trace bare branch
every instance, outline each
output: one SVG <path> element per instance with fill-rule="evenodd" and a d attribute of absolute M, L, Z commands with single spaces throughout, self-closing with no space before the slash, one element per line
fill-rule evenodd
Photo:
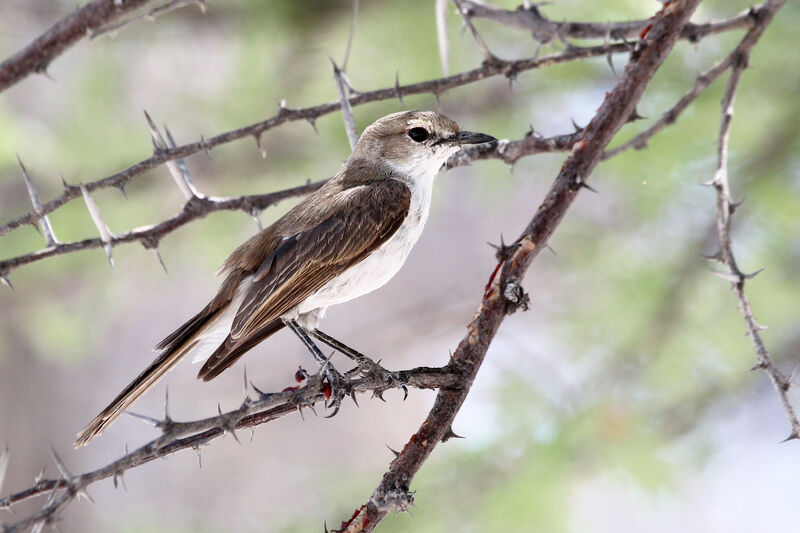
<path fill-rule="evenodd" d="M 263 393 L 250 383 L 256 397 L 251 399 L 247 392 L 241 406 L 237 409 L 204 419 L 186 422 L 174 421 L 166 415 L 163 420 L 143 416 L 162 433 L 146 444 L 114 461 L 92 471 L 77 475 L 70 474 L 56 452 L 53 457 L 62 475 L 57 479 L 38 479 L 33 486 L 0 499 L 0 509 L 8 509 L 18 503 L 36 496 L 47 494 L 51 496 L 40 511 L 2 529 L 3 533 L 17 533 L 35 525 L 52 521 L 79 494 L 92 484 L 107 478 L 119 479 L 128 470 L 185 449 L 196 450 L 228 432 L 258 426 L 295 412 L 325 399 L 322 375 L 313 375 L 303 387 L 291 387 L 279 393 Z M 461 376 L 452 367 L 447 366 L 439 368 L 421 367 L 404 371 L 391 372 L 380 367 L 362 376 L 357 372 L 346 372 L 342 385 L 349 395 L 366 392 L 378 395 L 392 388 L 412 387 L 422 389 L 459 388 Z"/>
<path fill-rule="evenodd" d="M 580 39 L 609 39 L 615 41 L 629 39 L 638 39 L 641 33 L 652 24 L 652 19 L 607 23 L 583 22 L 554 22 L 545 17 L 535 5 L 521 6 L 514 10 L 506 10 L 479 0 L 459 0 L 467 17 L 484 18 L 505 26 L 530 33 L 537 42 L 548 43 L 554 40 L 568 37 Z M 737 29 L 753 27 L 755 21 L 748 9 L 734 17 L 720 21 L 701 24 L 687 23 L 681 31 L 681 38 L 696 42 L 708 35 Z"/>
<path fill-rule="evenodd" d="M 481 67 L 454 75 L 413 84 L 357 93 L 349 96 L 348 100 L 351 106 L 402 97 L 407 95 L 431 93 L 439 95 L 451 89 L 499 75 L 512 77 L 521 72 L 582 59 L 629 52 L 631 48 L 625 42 L 592 47 L 574 47 L 565 51 L 546 56 L 519 60 L 486 62 Z M 246 137 L 252 136 L 258 140 L 263 132 L 289 122 L 304 120 L 312 123 L 321 116 L 340 110 L 341 105 L 338 101 L 295 110 L 280 106 L 278 114 L 263 121 L 192 143 L 168 149 L 113 175 L 85 184 L 88 191 L 109 187 L 123 188 L 131 179 L 168 161 L 180 158 Z M 0 226 L 0 236 L 24 225 L 36 223 L 42 215 L 47 214 L 81 195 L 79 187 L 65 185 L 65 189 L 60 196 L 44 204 L 40 212 L 31 211 Z M 726 19 L 717 23 L 710 23 L 706 35 L 719 32 L 715 28 L 735 29 Z"/>
<path fill-rule="evenodd" d="M 461 16 L 464 23 L 467 27 L 476 43 L 483 52 L 485 61 L 492 62 L 496 60 L 496 56 L 491 52 L 472 22 L 470 17 L 466 15 L 466 10 L 461 5 L 459 0 L 452 0 Z"/>
<path fill-rule="evenodd" d="M 89 30 L 89 36 L 90 40 L 105 34 L 110 33 L 116 34 L 117 31 L 126 26 L 140 20 L 154 21 L 160 16 L 172 11 L 193 5 L 197 6 L 200 11 L 205 14 L 207 9 L 206 0 L 173 0 L 166 3 L 148 10 L 142 14 L 134 16 L 118 22 L 106 25 L 96 30 Z"/>
<path fill-rule="evenodd" d="M 265 194 L 226 198 L 203 197 L 193 199 L 185 204 L 183 210 L 175 216 L 154 225 L 137 228 L 125 233 L 109 236 L 107 244 L 111 247 L 128 242 L 140 242 L 145 248 L 154 250 L 158 259 L 163 264 L 157 252 L 157 247 L 161 238 L 194 220 L 205 217 L 209 213 L 224 210 L 234 211 L 239 210 L 249 214 L 266 208 L 288 198 L 305 195 L 319 188 L 325 181 L 319 181 L 292 188 Z M 0 261 L 0 276 L 5 275 L 17 267 L 58 255 L 96 248 L 105 247 L 102 237 L 67 243 L 59 243 L 55 246 L 24 255 Z"/>
<path fill-rule="evenodd" d="M 791 432 L 787 440 L 800 438 L 800 422 L 788 396 L 788 392 L 792 385 L 790 377 L 785 376 L 775 365 L 761 336 L 762 327 L 758 325 L 745 291 L 745 283 L 761 271 L 745 275 L 738 266 L 732 249 L 731 230 L 731 218 L 737 206 L 731 198 L 727 166 L 730 130 L 734 111 L 735 98 L 743 70 L 747 68 L 750 52 L 777 11 L 784 4 L 785 0 L 766 1 L 758 16 L 758 24 L 750 30 L 737 48 L 731 62 L 732 69 L 722 100 L 722 109 L 717 151 L 717 166 L 714 178 L 710 183 L 716 191 L 716 212 L 718 244 L 718 252 L 712 257 L 727 267 L 727 272 L 718 273 L 730 281 L 737 300 L 738 307 L 745 321 L 748 334 L 752 339 L 757 359 L 755 367 L 764 369 L 777 392 L 791 426 Z"/>
<path fill-rule="evenodd" d="M 95 30 L 150 2 L 152 0 L 128 0 L 121 2 L 114 0 L 94 0 L 58 22 L 24 48 L 0 64 L 0 92 L 11 86 L 32 73 L 44 73 L 52 61 L 77 42 Z"/>
<path fill-rule="evenodd" d="M 146 248 L 152 250 L 162 267 L 167 270 L 158 251 L 158 243 L 166 235 L 193 221 L 219 210 L 238 210 L 257 218 L 261 211 L 276 204 L 281 200 L 305 195 L 318 189 L 326 181 L 319 181 L 301 186 L 265 194 L 226 198 L 205 197 L 192 199 L 185 204 L 182 212 L 158 224 L 134 229 L 126 233 L 111 236 L 108 245 L 112 247 L 123 243 L 139 241 Z M 569 134 L 545 138 L 532 133 L 517 141 L 501 141 L 468 146 L 451 156 L 443 168 L 447 170 L 460 166 L 464 166 L 478 160 L 498 159 L 512 165 L 522 157 L 545 153 L 569 151 L 580 136 L 581 131 Z M 46 259 L 50 257 L 106 246 L 102 239 L 87 239 L 69 243 L 58 243 L 52 247 L 0 261 L 0 274 L 6 275 L 17 267 Z"/>
<path fill-rule="evenodd" d="M 520 284 L 531 262 L 546 244 L 600 159 L 615 154 L 602 152 L 616 133 L 635 113 L 635 106 L 656 70 L 665 59 L 700 0 L 667 1 L 643 40 L 632 51 L 629 65 L 588 126 L 574 133 L 543 139 L 532 131 L 523 139 L 472 147 L 454 156 L 446 165 L 447 169 L 479 159 L 497 158 L 512 165 L 521 157 L 535 153 L 568 150 L 572 151 L 542 204 L 520 237 L 509 247 L 489 279 L 478 311 L 447 367 L 420 368 L 398 373 L 345 376 L 345 385 L 352 393 L 370 391 L 376 394 L 402 384 L 423 388 L 439 388 L 436 401 L 425 422 L 393 462 L 374 493 L 345 526 L 348 531 L 372 531 L 389 511 L 404 510 L 414 499 L 409 489 L 411 480 L 438 443 L 453 436 L 452 423 L 473 382 L 490 344 L 504 318 L 526 302 Z M 174 422 L 166 413 L 163 420 L 153 420 L 161 435 L 144 446 L 99 470 L 72 476 L 54 452 L 61 478 L 37 481 L 33 487 L 0 500 L 1 509 L 33 496 L 48 494 L 44 509 L 2 530 L 8 533 L 52 522 L 61 510 L 94 482 L 111 477 L 116 481 L 126 470 L 187 447 L 197 450 L 214 438 L 237 429 L 259 425 L 323 399 L 323 380 L 316 375 L 302 388 L 271 394 L 258 393 L 257 399 L 246 398 L 239 409 L 194 422 Z M 339 102 L 300 110 L 282 109 L 271 119 L 203 141 L 179 147 L 165 145 L 152 157 L 119 174 L 77 188 L 66 185 L 64 195 L 34 210 L 25 223 L 35 222 L 70 199 L 64 196 L 75 189 L 83 196 L 102 237 L 64 245 L 0 263 L 0 275 L 21 264 L 66 251 L 104 246 L 136 240 L 153 249 L 163 235 L 194 219 L 219 209 L 260 209 L 294 193 L 302 187 L 265 195 L 223 199 L 193 197 L 188 200 L 182 213 L 158 225 L 134 230 L 124 235 L 111 235 L 89 194 L 92 189 L 111 186 L 119 187 L 145 170 L 189 154 L 269 129 L 291 120 L 310 120 L 339 108 Z M 780 395 L 792 423 L 792 438 L 798 437 L 799 424 L 785 394 L 790 381 L 772 365 L 743 289 L 747 276 L 739 271 L 730 248 L 730 217 L 735 206 L 729 196 L 726 165 L 729 129 L 736 89 L 751 49 L 785 0 L 769 0 L 750 12 L 752 27 L 739 46 L 735 60 L 714 76 L 732 66 L 732 72 L 724 98 L 717 173 L 713 182 L 718 194 L 718 227 L 721 249 L 719 257 L 728 266 L 740 306 L 756 348 L 759 366 L 766 369 Z M 582 58 L 628 51 L 628 44 L 577 49 L 539 59 L 488 62 L 473 71 L 420 84 L 365 93 L 341 94 L 344 107 L 406 94 L 444 90 L 499 74 L 511 76 L 522 70 L 544 66 L 580 52 Z M 0 236 L 13 228 L 13 221 L 0 229 Z M 306 184 L 306 193 L 322 184 Z M 65 198 L 48 212 L 49 204 Z"/>
<path fill-rule="evenodd" d="M 638 150 L 646 148 L 648 140 L 671 124 L 675 123 L 682 112 L 724 72 L 731 67 L 737 54 L 738 47 L 734 51 L 716 64 L 712 68 L 698 76 L 694 85 L 680 100 L 662 115 L 660 119 L 648 128 L 621 145 L 605 152 L 602 156 L 604 160 L 617 155 L 632 148 Z"/>
<path fill-rule="evenodd" d="M 489 159 L 499 159 L 512 166 L 523 157 L 542 153 L 565 152 L 569 151 L 582 136 L 582 130 L 571 133 L 545 138 L 530 130 L 523 139 L 515 141 L 502 140 L 490 143 L 469 146 L 464 148 L 449 158 L 445 165 L 446 169 L 470 164 L 475 161 Z"/>
<path fill-rule="evenodd" d="M 525 230 L 492 274 L 475 317 L 468 327 L 467 335 L 460 343 L 451 360 L 451 365 L 460 371 L 465 379 L 460 390 L 441 389 L 427 418 L 396 458 L 370 498 L 341 529 L 348 531 L 372 531 L 389 512 L 403 510 L 414 500 L 409 488 L 413 477 L 434 449 L 452 430 L 452 423 L 463 402 L 478 371 L 493 338 L 504 318 L 520 304 L 505 299 L 509 283 L 518 286 L 532 260 L 545 245 L 601 157 L 603 150 L 614 135 L 628 120 L 644 90 L 678 38 L 681 29 L 701 0 L 667 3 L 659 13 L 646 39 L 637 46 L 625 71 L 614 89 L 606 98 L 564 164 L 546 198 Z"/>

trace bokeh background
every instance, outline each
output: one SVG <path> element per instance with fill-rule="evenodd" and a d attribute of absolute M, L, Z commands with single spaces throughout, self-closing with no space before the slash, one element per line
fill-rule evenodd
<path fill-rule="evenodd" d="M 714 191 L 699 185 L 712 177 L 722 81 L 718 81 L 673 125 L 651 141 L 648 150 L 628 152 L 600 165 L 591 179 L 599 194 L 583 193 L 525 279 L 533 308 L 506 319 L 453 429 L 466 438 L 441 445 L 411 486 L 418 492 L 412 514 L 389 517 L 382 531 L 488 531 L 741 532 L 790 530 L 797 522 L 798 443 L 778 444 L 790 431 L 775 393 L 762 373 L 747 372 L 755 357 L 728 283 L 713 275 L 703 255 L 714 251 Z M 149 156 L 151 145 L 142 110 L 169 127 L 180 144 L 267 118 L 285 98 L 289 107 L 303 107 L 337 99 L 328 56 L 342 61 L 352 6 L 348 1 L 210 1 L 206 15 L 191 7 L 122 29 L 115 37 L 82 42 L 52 63 L 48 76 L 33 76 L 0 94 L 0 220 L 9 220 L 31 209 L 14 155 L 22 157 L 44 201 L 60 193 L 60 173 L 71 184 L 99 179 Z M 152 428 L 126 417 L 86 449 L 71 450 L 74 434 L 153 358 L 150 347 L 205 304 L 217 287 L 213 272 L 232 249 L 256 230 L 255 221 L 241 213 L 215 213 L 164 238 L 160 250 L 170 274 L 139 244 L 114 248 L 116 268 L 111 272 L 101 249 L 31 264 L 11 274 L 16 291 L 0 290 L 0 440 L 12 449 L 3 494 L 27 487 L 44 464 L 48 476 L 58 475 L 49 450 L 56 448 L 74 473 L 97 467 L 156 435 Z M 63 515 L 61 531 L 143 532 L 316 531 L 335 526 L 368 498 L 393 455 L 387 448 L 401 449 L 432 405 L 433 393 L 411 390 L 407 402 L 394 390 L 381 401 L 348 402 L 334 419 L 290 416 L 241 436 L 216 441 L 202 451 L 202 470 L 188 451 L 131 471 L 126 476 L 127 493 L 107 480 L 89 489 L 96 503 L 74 502 Z M 524 158 L 513 169 L 493 160 L 440 174 L 428 227 L 402 272 L 382 290 L 329 311 L 324 329 L 397 369 L 443 364 L 463 333 L 496 260 L 488 243 L 516 237 L 538 204 L 565 156 L 558 154 Z M 731 178 L 734 197 L 745 200 L 734 221 L 734 248 L 744 270 L 767 269 L 747 287 L 770 351 L 787 372 L 800 361 L 800 168 L 798 132 L 797 3 L 787 4 L 756 48 L 738 94 L 731 143 Z M 371 104 L 354 108 L 359 129 L 386 113 L 409 108 L 439 108 L 467 128 L 518 140 L 531 125 L 547 136 L 587 122 L 616 79 L 603 57 L 521 74 L 513 88 L 501 77 L 444 93 Z M 330 176 L 350 153 L 339 114 L 317 120 L 318 134 L 306 123 L 288 124 L 263 135 L 264 159 L 250 138 L 186 159 L 200 192 L 217 196 L 266 192 Z M 413 82 L 441 76 L 433 2 L 361 0 L 348 72 L 354 88 L 365 90 Z M 615 143 L 623 142 L 665 110 L 742 35 L 741 31 L 677 45 L 641 102 L 639 113 L 652 119 L 624 127 Z M 195 381 L 196 368 L 187 361 L 135 406 L 137 412 L 159 415 L 167 384 L 174 418 L 201 417 L 240 404 L 243 363 L 208 384 Z M 113 232 L 160 221 L 181 209 L 182 197 L 163 166 L 127 186 L 128 201 L 113 189 L 93 195 Z M 73 1 L 6 0 L 0 3 L 0 56 L 7 57 L 77 5 Z M 314 365 L 292 336 L 284 331 L 246 356 L 248 376 L 264 390 L 290 386 L 297 364 Z M 620 20 L 650 17 L 658 2 L 559 0 L 543 8 L 553 20 Z M 527 34 L 475 21 L 493 51 L 504 58 L 530 57 L 537 47 Z M 50 216 L 58 238 L 67 241 L 95 236 L 96 229 L 79 199 Z M 449 16 L 451 71 L 475 68 L 483 57 L 451 8 Z M 0 238 L 0 258 L 42 248 L 43 238 L 27 226 Z M 706 0 L 693 20 L 725 18 L 749 6 L 743 1 Z M 262 213 L 267 224 L 293 205 L 289 200 Z M 17 516 L 0 511 L 0 520 L 13 521 L 41 503 L 21 504 Z"/>

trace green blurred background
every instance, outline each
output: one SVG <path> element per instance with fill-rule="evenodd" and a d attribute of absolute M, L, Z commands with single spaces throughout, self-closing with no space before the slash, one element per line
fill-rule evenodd
<path fill-rule="evenodd" d="M 582 194 L 550 242 L 555 252 L 538 256 L 525 281 L 533 309 L 506 319 L 453 430 L 466 438 L 441 445 L 413 483 L 417 504 L 408 515 L 391 516 L 381 531 L 710 531 L 743 532 L 789 530 L 796 521 L 797 443 L 778 444 L 790 431 L 779 402 L 764 373 L 747 372 L 755 357 L 728 283 L 713 275 L 703 255 L 714 251 L 714 191 L 699 185 L 713 177 L 722 81 L 717 82 L 674 124 L 651 141 L 648 150 L 628 152 L 600 165 L 591 179 L 600 194 Z M 265 119 L 286 99 L 288 107 L 303 107 L 337 99 L 328 55 L 341 62 L 350 25 L 350 1 L 210 1 L 207 15 L 190 7 L 75 46 L 51 65 L 48 75 L 29 78 L 0 94 L 0 220 L 5 221 L 31 210 L 14 154 L 23 158 L 44 202 L 60 192 L 60 173 L 70 184 L 97 180 L 149 156 L 151 145 L 142 110 L 169 127 L 179 144 Z M 75 473 L 98 466 L 154 436 L 153 430 L 126 418 L 88 448 L 71 451 L 73 435 L 152 359 L 149 348 L 211 298 L 217 282 L 212 274 L 229 252 L 257 228 L 243 213 L 216 213 L 167 236 L 160 246 L 169 274 L 139 244 L 114 248 L 116 270 L 110 271 L 102 250 L 81 252 L 26 266 L 11 274 L 16 291 L 0 290 L 0 437 L 13 453 L 2 493 L 27 487 L 44 463 L 52 477 L 51 444 Z M 334 419 L 292 416 L 258 429 L 241 447 L 228 437 L 203 449 L 202 469 L 189 451 L 126 474 L 127 494 L 106 481 L 89 489 L 97 504 L 73 503 L 64 514 L 62 530 L 123 532 L 322 531 L 323 520 L 332 528 L 368 498 L 392 457 L 425 418 L 434 393 L 413 390 L 405 403 L 395 390 L 380 401 L 348 402 Z M 540 202 L 565 156 L 558 154 L 523 158 L 513 169 L 492 160 L 440 174 L 427 230 L 400 275 L 376 293 L 329 311 L 325 329 L 395 369 L 444 364 L 463 333 L 495 261 L 489 242 L 515 238 Z M 800 196 L 798 122 L 797 3 L 787 4 L 756 48 L 738 94 L 731 140 L 731 179 L 734 198 L 746 200 L 734 219 L 734 249 L 744 271 L 766 268 L 747 288 L 768 346 L 780 367 L 789 372 L 800 360 Z M 386 113 L 408 108 L 439 108 L 466 128 L 518 140 L 531 125 L 546 136 L 586 123 L 616 80 L 603 57 L 524 73 L 512 87 L 500 77 L 444 93 L 360 106 L 353 110 L 360 129 Z M 330 176 L 350 153 L 339 114 L 317 120 L 318 135 L 307 123 L 288 124 L 263 135 L 264 159 L 250 138 L 186 159 L 199 191 L 218 196 L 267 192 Z M 362 0 L 347 75 L 356 89 L 366 90 L 419 81 L 442 76 L 432 1 L 385 2 Z M 692 44 L 680 41 L 637 108 L 648 120 L 624 127 L 615 145 L 646 127 L 684 93 L 697 75 L 726 54 L 743 34 L 740 30 Z M 241 402 L 242 362 L 210 384 L 196 382 L 188 361 L 137 404 L 135 411 L 157 415 L 168 383 L 173 417 L 201 417 Z M 113 189 L 94 194 L 110 230 L 118 233 L 172 216 L 183 200 L 163 166 L 136 179 L 127 188 L 128 201 Z M 75 7 L 75 2 L 6 0 L 0 3 L 0 56 L 7 57 Z M 262 388 L 277 390 L 291 384 L 296 365 L 314 366 L 299 344 L 284 332 L 246 357 L 248 376 Z M 646 18 L 659 8 L 658 2 L 559 0 L 542 9 L 552 20 L 620 20 Z M 476 25 L 496 55 L 507 59 L 531 57 L 537 46 L 528 35 L 478 20 Z M 59 240 L 70 241 L 97 235 L 83 202 L 77 199 L 50 217 Z M 482 56 L 451 7 L 448 15 L 452 73 L 479 66 Z M 43 238 L 26 226 L 0 238 L 0 258 L 18 255 L 43 247 Z M 693 18 L 696 22 L 728 17 L 749 6 L 743 1 L 706 0 Z M 293 205 L 289 200 L 262 213 L 265 225 Z M 0 518 L 14 522 L 41 502 Z"/>

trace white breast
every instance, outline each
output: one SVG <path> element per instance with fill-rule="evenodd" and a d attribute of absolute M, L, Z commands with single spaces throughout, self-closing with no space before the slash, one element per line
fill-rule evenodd
<path fill-rule="evenodd" d="M 435 170 L 426 172 L 424 177 L 407 184 L 411 190 L 411 200 L 407 217 L 395 234 L 363 260 L 330 281 L 313 295 L 297 307 L 297 314 L 309 313 L 317 309 L 344 302 L 368 293 L 383 286 L 400 270 L 412 248 L 420 236 L 428 217 L 435 174 L 438 170 L 438 165 Z M 316 323 L 308 325 L 316 328 Z M 322 312 L 313 314 L 321 316 Z"/>

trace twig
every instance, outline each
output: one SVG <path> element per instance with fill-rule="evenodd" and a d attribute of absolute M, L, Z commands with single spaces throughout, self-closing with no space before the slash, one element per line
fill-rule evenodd
<path fill-rule="evenodd" d="M 734 111 L 735 97 L 743 71 L 747 68 L 750 52 L 777 10 L 784 4 L 786 0 L 773 0 L 765 3 L 757 26 L 750 30 L 737 48 L 731 71 L 722 100 L 722 107 L 717 153 L 717 165 L 714 178 L 710 183 L 716 191 L 716 212 L 718 244 L 719 248 L 713 257 L 727 268 L 727 272 L 717 274 L 730 281 L 737 300 L 737 304 L 746 324 L 748 334 L 752 339 L 757 359 L 754 369 L 764 369 L 778 394 L 791 427 L 791 432 L 787 440 L 800 438 L 800 422 L 788 397 L 788 392 L 792 385 L 791 378 L 784 375 L 775 365 L 761 336 L 762 327 L 757 323 L 745 291 L 745 283 L 761 271 L 748 274 L 743 273 L 738 266 L 732 249 L 731 230 L 731 218 L 737 206 L 733 201 L 730 192 L 727 166 L 730 130 Z"/>
<path fill-rule="evenodd" d="M 654 124 L 625 143 L 613 149 L 606 151 L 603 155 L 604 160 L 612 157 L 631 148 L 642 149 L 646 147 L 648 140 L 667 126 L 673 124 L 690 103 L 706 90 L 721 74 L 732 67 L 735 67 L 742 57 L 747 57 L 767 26 L 761 22 L 766 16 L 770 21 L 777 9 L 772 1 L 766 1 L 758 6 L 752 7 L 747 11 L 747 18 L 755 24 L 748 31 L 736 47 L 722 60 L 718 62 L 711 68 L 697 77 L 695 84 L 691 89 Z"/>
<path fill-rule="evenodd" d="M 187 202 L 180 213 L 158 224 L 135 229 L 123 234 L 111 235 L 107 245 L 111 247 L 130 242 L 140 242 L 148 249 L 153 250 L 162 267 L 163 263 L 157 249 L 159 241 L 166 235 L 193 221 L 219 210 L 238 210 L 255 217 L 263 210 L 274 205 L 282 200 L 305 195 L 319 188 L 326 181 L 319 181 L 301 186 L 265 194 L 226 198 L 196 198 Z M 530 135 L 518 141 L 501 141 L 466 147 L 455 154 L 447 161 L 444 170 L 466 165 L 478 160 L 498 159 L 512 165 L 520 158 L 537 154 L 568 151 L 580 137 L 580 132 L 546 138 Z M 0 274 L 7 275 L 15 268 L 51 257 L 105 246 L 103 239 L 86 239 L 69 243 L 58 243 L 52 247 L 8 259 L 0 260 Z"/>
<path fill-rule="evenodd" d="M 481 67 L 454 75 L 412 84 L 358 93 L 350 96 L 347 101 L 353 106 L 415 94 L 433 93 L 439 95 L 448 90 L 499 75 L 512 76 L 521 72 L 587 58 L 629 52 L 630 48 L 625 42 L 582 48 L 578 47 L 543 57 L 538 57 L 513 61 L 499 61 L 492 63 L 484 63 Z M 280 106 L 278 114 L 263 121 L 192 143 L 168 149 L 113 175 L 85 184 L 89 193 L 99 188 L 115 187 L 122 188 L 133 178 L 170 160 L 180 158 L 249 136 L 258 139 L 262 133 L 287 122 L 305 120 L 312 123 L 321 116 L 332 113 L 340 109 L 339 101 L 295 110 Z M 66 185 L 62 194 L 42 206 L 41 212 L 31 211 L 0 226 L 0 236 L 21 226 L 37 223 L 40 217 L 53 211 L 68 202 L 80 196 L 80 189 Z M 720 26 L 730 29 L 730 23 L 726 20 L 713 24 L 712 28 Z M 711 30 L 706 34 L 716 33 Z"/>
<path fill-rule="evenodd" d="M 186 203 L 182 211 L 176 215 L 157 224 L 134 229 L 128 232 L 109 236 L 105 243 L 101 237 L 68 243 L 62 243 L 28 254 L 0 261 L 0 275 L 6 275 L 12 270 L 20 266 L 55 256 L 78 251 L 103 247 L 107 244 L 110 247 L 129 242 L 141 242 L 146 249 L 156 249 L 161 238 L 194 220 L 202 218 L 212 212 L 224 210 L 234 211 L 240 210 L 248 214 L 267 208 L 285 199 L 305 195 L 319 188 L 325 181 L 319 181 L 300 186 L 265 194 L 225 198 L 206 197 L 193 199 Z"/>
<path fill-rule="evenodd" d="M 106 25 L 89 33 L 89 39 L 91 40 L 108 33 L 115 33 L 122 28 L 137 21 L 142 20 L 154 21 L 160 16 L 172 11 L 193 5 L 197 6 L 200 11 L 205 14 L 207 9 L 206 0 L 172 0 L 172 1 L 150 9 L 143 13 L 118 22 Z"/>
<path fill-rule="evenodd" d="M 0 64 L 0 92 L 20 81 L 32 73 L 44 73 L 52 61 L 77 42 L 88 35 L 93 31 L 150 2 L 152 0 L 128 0 L 121 2 L 114 0 L 94 0 L 62 19 L 24 48 Z"/>
<path fill-rule="evenodd" d="M 71 475 L 55 453 L 54 457 L 63 473 L 59 479 L 38 479 L 33 486 L 0 499 L 0 509 L 7 509 L 18 503 L 39 495 L 52 494 L 41 510 L 0 530 L 4 533 L 17 533 L 35 525 L 53 521 L 61 510 L 90 485 L 104 479 L 114 478 L 115 485 L 126 471 L 154 460 L 189 448 L 197 450 L 222 435 L 242 429 L 255 427 L 292 413 L 325 399 L 323 382 L 320 375 L 315 375 L 302 387 L 293 387 L 278 393 L 263 393 L 250 384 L 257 398 L 250 398 L 246 387 L 243 402 L 239 408 L 207 418 L 188 422 L 180 422 L 170 419 L 165 404 L 165 417 L 161 419 L 134 415 L 159 429 L 161 434 L 146 444 L 114 461 L 97 469 L 78 475 Z M 452 367 L 437 368 L 421 367 L 404 371 L 391 372 L 379 367 L 363 375 L 345 374 L 342 386 L 351 394 L 370 392 L 377 395 L 394 388 L 411 387 L 423 389 L 458 388 L 461 377 Z"/>
<path fill-rule="evenodd" d="M 465 9 L 461 7 L 460 0 L 452 0 L 458 11 L 464 23 L 467 27 L 476 43 L 483 52 L 485 61 L 491 62 L 496 60 L 496 56 L 491 52 L 472 22 L 470 17 L 466 13 Z"/>
<path fill-rule="evenodd" d="M 389 512 L 404 511 L 414 500 L 409 488 L 413 477 L 441 440 L 451 431 L 452 423 L 466 397 L 493 338 L 505 316 L 516 309 L 524 299 L 509 300 L 506 295 L 520 293 L 519 285 L 532 260 L 545 245 L 602 155 L 602 151 L 614 135 L 628 120 L 644 90 L 678 38 L 680 30 L 701 0 L 667 3 L 657 17 L 645 42 L 632 55 L 631 60 L 613 91 L 605 99 L 592 121 L 586 126 L 582 138 L 573 149 L 542 204 L 525 230 L 511 248 L 513 249 L 493 273 L 475 317 L 468 327 L 468 332 L 452 356 L 451 364 L 464 375 L 464 387 L 458 390 L 441 389 L 427 418 L 395 459 L 368 501 L 357 510 L 348 522 L 343 522 L 340 530 L 349 532 L 372 531 Z"/>
<path fill-rule="evenodd" d="M 698 76 L 694 85 L 682 98 L 668 110 L 662 114 L 661 118 L 648 128 L 619 146 L 607 151 L 603 154 L 603 160 L 608 159 L 632 148 L 638 150 L 646 148 L 649 140 L 666 127 L 676 122 L 678 118 L 687 107 L 701 94 L 724 72 L 731 67 L 738 53 L 738 47 L 725 58 L 717 63 L 710 69 Z"/>
<path fill-rule="evenodd" d="M 508 27 L 530 33 L 537 42 L 546 43 L 566 37 L 580 39 L 610 39 L 615 41 L 629 39 L 638 39 L 642 31 L 652 24 L 652 19 L 608 23 L 586 22 L 554 22 L 545 17 L 535 5 L 514 10 L 508 10 L 477 0 L 459 0 L 467 17 L 483 18 Z M 698 24 L 688 22 L 681 31 L 681 38 L 696 42 L 708 35 L 743 28 L 751 28 L 755 21 L 747 10 L 734 17 L 721 21 Z"/>

